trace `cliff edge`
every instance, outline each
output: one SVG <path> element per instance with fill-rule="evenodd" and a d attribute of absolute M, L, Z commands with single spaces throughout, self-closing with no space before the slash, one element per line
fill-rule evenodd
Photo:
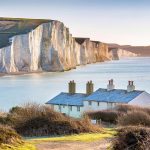
<path fill-rule="evenodd" d="M 109 60 L 110 58 L 108 52 L 108 46 L 105 44 L 98 41 L 92 41 L 88 38 L 81 38 L 73 37 L 70 33 L 68 28 L 61 22 L 53 20 L 43 20 L 38 21 L 34 20 L 33 25 L 31 19 L 29 24 L 25 23 L 25 25 L 21 22 L 21 30 L 12 30 L 16 27 L 16 23 L 14 19 L 12 24 L 9 22 L 13 20 L 8 20 L 4 22 L 7 23 L 7 28 L 4 24 L 0 26 L 0 30 L 6 32 L 12 33 L 11 38 L 9 34 L 9 45 L 7 41 L 5 46 L 0 48 L 0 72 L 3 73 L 31 72 L 46 71 L 62 71 L 69 70 L 76 67 L 78 65 L 82 65 Z M 0 23 L 2 24 L 2 20 Z M 14 33 L 11 31 L 15 31 Z"/>

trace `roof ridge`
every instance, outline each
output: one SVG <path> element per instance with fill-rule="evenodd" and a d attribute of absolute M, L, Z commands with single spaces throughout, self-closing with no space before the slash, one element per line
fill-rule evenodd
<path fill-rule="evenodd" d="M 112 89 L 111 91 L 117 90 L 128 91 L 126 89 Z M 101 89 L 106 90 L 108 89 L 106 88 L 98 88 L 95 92 Z M 134 91 L 137 92 L 135 91 L 140 92 L 146 92 L 143 90 L 134 90 L 133 93 Z M 93 91 L 93 93 L 94 93 L 94 92 Z"/>

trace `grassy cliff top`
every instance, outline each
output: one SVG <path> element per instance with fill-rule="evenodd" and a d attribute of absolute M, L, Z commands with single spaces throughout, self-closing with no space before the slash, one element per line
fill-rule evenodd
<path fill-rule="evenodd" d="M 0 17 L 0 48 L 7 46 L 10 44 L 9 39 L 10 38 L 13 36 L 23 34 L 25 34 L 36 28 L 38 26 L 43 23 L 46 23 L 52 20 L 44 19 L 38 19 L 22 18 L 6 18 Z"/>

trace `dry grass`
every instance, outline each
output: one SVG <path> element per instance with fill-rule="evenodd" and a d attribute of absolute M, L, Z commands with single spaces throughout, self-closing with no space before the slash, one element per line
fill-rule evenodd
<path fill-rule="evenodd" d="M 113 146 L 113 150 L 149 150 L 150 138 L 150 130 L 149 128 L 133 126 L 129 126 L 129 127 L 118 129 L 118 138 L 114 141 Z"/>
<path fill-rule="evenodd" d="M 147 113 L 143 111 L 139 111 L 135 110 L 137 111 L 130 111 L 119 117 L 118 118 L 118 125 L 123 126 L 127 126 L 131 125 L 135 126 L 136 125 L 140 125 L 149 127 L 150 125 L 150 115 Z"/>
<path fill-rule="evenodd" d="M 106 129 L 103 129 L 101 133 L 86 133 L 78 134 L 63 136 L 58 137 L 54 137 L 38 138 L 34 138 L 26 140 L 32 143 L 50 142 L 68 141 L 73 141 L 71 142 L 75 141 L 73 142 L 77 141 L 84 142 L 90 142 L 98 140 L 102 140 L 108 138 L 112 138 L 116 136 L 117 132 L 115 129 L 110 129 L 104 128 Z"/>
<path fill-rule="evenodd" d="M 18 133 L 24 136 L 39 136 L 58 135 L 63 135 L 74 134 L 92 132 L 97 132 L 101 131 L 101 128 L 97 126 L 92 125 L 89 119 L 88 118 L 80 119 L 79 120 L 75 119 L 65 116 L 62 114 L 51 109 L 47 106 L 43 106 L 35 104 L 28 104 L 24 106 L 16 109 L 11 110 L 9 114 L 8 115 L 9 124 L 11 124 Z"/>
<path fill-rule="evenodd" d="M 116 124 L 119 113 L 118 111 L 112 110 L 104 110 L 102 111 L 98 110 L 100 111 L 96 111 L 88 112 L 86 113 L 89 118 L 96 120 L 102 120 L 102 121 Z"/>
<path fill-rule="evenodd" d="M 122 114 L 120 115 L 118 115 L 118 120 L 117 118 L 118 125 L 123 126 L 129 126 L 127 125 L 133 126 L 137 125 L 146 126 L 150 126 L 150 109 L 148 108 L 144 108 L 136 106 L 126 105 L 120 105 L 118 106 L 117 106 L 116 110 Z"/>
<path fill-rule="evenodd" d="M 100 120 L 106 122 L 116 124 L 120 126 L 136 125 L 149 126 L 150 126 L 150 108 L 145 108 L 137 106 L 127 105 L 118 105 L 112 110 L 95 111 L 91 112 L 87 112 L 86 114 L 92 119 Z"/>

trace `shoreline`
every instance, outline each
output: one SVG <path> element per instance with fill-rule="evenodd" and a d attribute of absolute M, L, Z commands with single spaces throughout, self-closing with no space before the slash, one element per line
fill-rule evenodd
<path fill-rule="evenodd" d="M 7 76 L 16 76 L 29 74 L 40 73 L 45 73 L 42 71 L 33 71 L 31 72 L 20 72 L 6 73 L 0 73 L 0 77 Z"/>
<path fill-rule="evenodd" d="M 119 61 L 117 60 L 107 60 L 102 62 L 89 63 L 91 64 L 77 65 L 76 67 L 68 69 L 61 71 L 38 71 L 24 72 L 23 71 L 19 72 L 5 73 L 0 73 L 0 77 L 9 76 L 17 76 L 31 74 L 47 73 L 55 73 L 62 72 L 66 72 L 79 68 L 77 67 L 86 66 L 92 64 L 102 63 L 106 62 L 115 61 Z M 146 57 L 149 58 L 150 56 L 136 56 L 134 57 L 121 57 L 119 60 L 126 58 L 143 58 L 141 57 L 146 58 Z"/>

